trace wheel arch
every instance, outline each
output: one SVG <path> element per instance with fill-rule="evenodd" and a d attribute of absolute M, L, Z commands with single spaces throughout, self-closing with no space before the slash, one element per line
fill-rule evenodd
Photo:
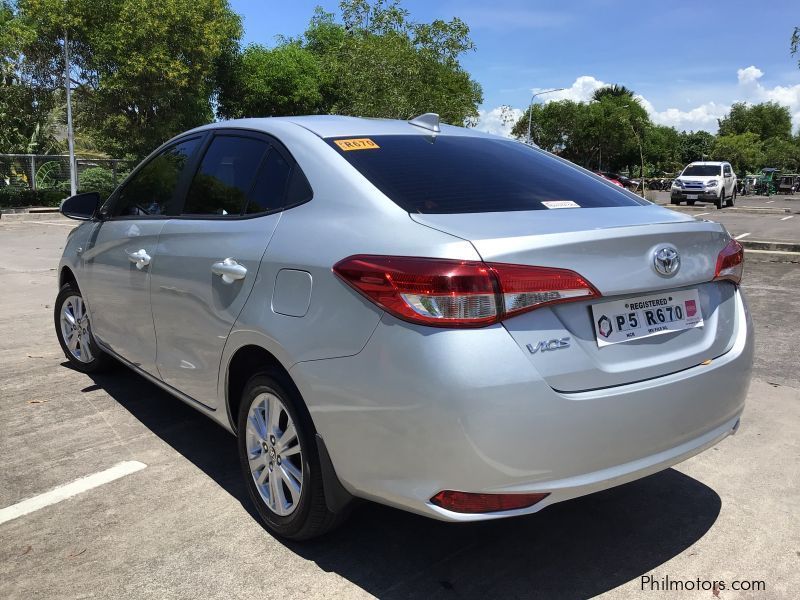
<path fill-rule="evenodd" d="M 290 386 L 300 404 L 296 408 L 304 414 L 312 428 L 315 442 L 318 450 L 327 507 L 332 512 L 343 511 L 355 498 L 342 483 L 338 476 L 324 440 L 318 432 L 300 391 L 288 370 L 274 354 L 257 344 L 249 343 L 236 349 L 227 364 L 225 375 L 225 404 L 230 427 L 234 434 L 238 435 L 237 418 L 240 406 L 242 393 L 247 382 L 257 372 L 265 372 L 278 378 L 283 385 Z"/>
<path fill-rule="evenodd" d="M 77 280 L 73 271 L 69 266 L 65 265 L 60 268 L 58 284 L 60 289 L 64 285 L 68 283 L 72 283 L 80 289 Z"/>
<path fill-rule="evenodd" d="M 294 382 L 288 370 L 274 354 L 260 345 L 252 343 L 248 343 L 236 349 L 228 360 L 225 372 L 224 396 L 227 414 L 232 431 L 237 434 L 237 418 L 242 393 L 248 380 L 256 373 L 263 372 L 276 375 L 285 384 L 291 386 L 297 397 L 301 399 L 301 405 L 298 409 L 303 410 L 311 421 L 310 415 L 297 386 Z"/>

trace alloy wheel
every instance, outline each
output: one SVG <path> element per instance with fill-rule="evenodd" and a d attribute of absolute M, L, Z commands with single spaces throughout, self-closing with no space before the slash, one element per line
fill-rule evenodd
<path fill-rule="evenodd" d="M 245 442 L 250 471 L 259 494 L 267 507 L 278 516 L 287 516 L 293 513 L 299 505 L 303 486 L 302 452 L 296 428 L 286 407 L 277 395 L 265 392 L 257 395 L 253 400 L 248 411 L 245 438 Z"/>
<path fill-rule="evenodd" d="M 95 358 L 91 349 L 91 331 L 88 313 L 82 297 L 78 295 L 69 295 L 62 304 L 60 321 L 61 329 L 61 335 L 68 350 L 75 359 L 82 363 L 90 363 Z"/>

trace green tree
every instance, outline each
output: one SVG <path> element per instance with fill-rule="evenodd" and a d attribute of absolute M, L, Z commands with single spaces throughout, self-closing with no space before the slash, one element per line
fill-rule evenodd
<path fill-rule="evenodd" d="M 680 162 L 683 165 L 696 161 L 708 160 L 714 144 L 715 136 L 708 132 L 702 131 L 682 132 L 679 135 L 679 142 Z"/>
<path fill-rule="evenodd" d="M 227 118 L 305 114 L 319 112 L 322 105 L 322 72 L 318 56 L 295 41 L 270 49 L 257 45 L 249 45 L 235 62 L 219 96 L 219 114 Z"/>
<path fill-rule="evenodd" d="M 613 84 L 614 85 L 604 86 L 594 91 L 592 98 L 593 100 L 598 101 L 602 100 L 605 98 L 619 98 L 632 99 L 634 95 L 633 91 L 623 85 Z"/>
<path fill-rule="evenodd" d="M 632 92 L 601 94 L 599 99 L 588 103 L 565 100 L 533 105 L 525 112 L 512 129 L 512 135 L 522 140 L 526 139 L 529 115 L 531 119 L 532 140 L 541 147 L 588 168 L 598 170 L 618 170 L 640 164 L 640 153 L 639 142 L 646 140 L 651 123 L 646 111 L 633 97 Z"/>
<path fill-rule="evenodd" d="M 767 140 L 763 145 L 764 149 L 764 154 L 763 161 L 765 166 L 778 168 L 787 171 L 791 171 L 795 172 L 800 171 L 800 137 L 788 140 L 780 138 L 775 138 Z"/>
<path fill-rule="evenodd" d="M 711 159 L 730 162 L 735 172 L 740 176 L 749 171 L 754 171 L 761 167 L 764 160 L 764 146 L 757 134 L 750 132 L 740 134 L 722 135 L 715 139 L 711 152 Z"/>
<path fill-rule="evenodd" d="M 436 20 L 430 23 L 415 23 L 397 0 L 341 0 L 340 17 L 317 8 L 306 31 L 299 39 L 281 39 L 274 50 L 261 47 L 248 48 L 238 60 L 220 95 L 220 112 L 221 116 L 295 114 L 313 112 L 406 119 L 425 112 L 438 112 L 444 122 L 460 125 L 477 117 L 477 108 L 482 100 L 481 88 L 460 65 L 459 57 L 474 48 L 467 25 L 457 18 L 448 21 Z"/>
<path fill-rule="evenodd" d="M 684 165 L 681 152 L 681 136 L 675 128 L 666 126 L 652 126 L 648 131 L 644 143 L 644 152 L 646 161 L 652 168 L 654 174 L 671 174 L 680 170 Z"/>
<path fill-rule="evenodd" d="M 769 102 L 752 105 L 740 102 L 733 104 L 728 115 L 719 120 L 719 136 L 753 133 L 758 135 L 762 141 L 771 138 L 790 139 L 792 129 L 791 114 L 788 108 L 775 102 Z"/>
<path fill-rule="evenodd" d="M 20 69 L 33 87 L 53 89 L 59 83 L 63 69 L 62 55 L 64 34 L 69 34 L 73 65 L 71 76 L 75 89 L 76 129 L 91 132 L 98 146 L 111 154 L 140 156 L 147 153 L 164 140 L 183 130 L 213 119 L 212 100 L 217 90 L 220 67 L 237 52 L 241 26 L 239 17 L 231 11 L 226 0 L 77 0 L 65 3 L 61 0 L 18 0 L 15 21 L 15 35 L 25 60 Z"/>

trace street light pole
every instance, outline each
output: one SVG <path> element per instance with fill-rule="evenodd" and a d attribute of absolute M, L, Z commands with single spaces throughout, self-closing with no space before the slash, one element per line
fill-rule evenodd
<path fill-rule="evenodd" d="M 530 144 L 532 140 L 531 139 L 532 112 L 532 107 L 535 97 L 542 95 L 559 91 L 562 91 L 566 88 L 557 88 L 533 93 L 530 101 L 528 111 L 529 115 L 529 119 L 527 131 L 527 143 Z"/>
<path fill-rule="evenodd" d="M 70 189 L 73 196 L 77 193 L 77 177 L 74 147 L 74 138 L 72 118 L 71 95 L 70 64 L 68 34 L 65 30 L 64 39 L 64 50 L 65 70 L 64 72 L 66 91 L 67 125 L 67 134 L 69 158 L 70 176 Z"/>

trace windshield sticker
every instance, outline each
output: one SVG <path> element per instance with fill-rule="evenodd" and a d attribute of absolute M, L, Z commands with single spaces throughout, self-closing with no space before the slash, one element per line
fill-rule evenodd
<path fill-rule="evenodd" d="M 381 148 L 374 141 L 368 138 L 359 138 L 357 139 L 334 140 L 334 142 L 341 150 L 345 151 L 377 149 Z"/>
<path fill-rule="evenodd" d="M 549 209 L 579 208 L 580 208 L 580 205 L 573 201 L 569 200 L 562 200 L 560 201 L 543 201 L 540 203 Z"/>

